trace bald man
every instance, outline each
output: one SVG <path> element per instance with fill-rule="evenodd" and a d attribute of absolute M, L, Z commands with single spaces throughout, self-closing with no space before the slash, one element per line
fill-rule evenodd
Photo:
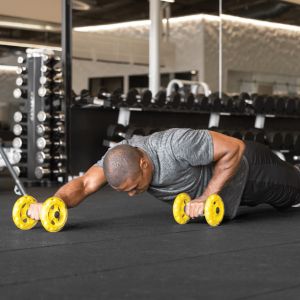
<path fill-rule="evenodd" d="M 175 128 L 155 133 L 149 136 L 133 136 L 130 140 L 125 140 L 108 150 L 106 154 L 82 176 L 71 181 L 59 189 L 54 195 L 64 200 L 68 208 L 75 207 L 91 194 L 97 191 L 107 183 L 117 191 L 126 192 L 130 197 L 147 191 L 164 202 L 172 203 L 177 194 L 184 192 L 188 193 L 193 199 L 186 207 L 186 213 L 192 218 L 202 216 L 206 199 L 212 194 L 220 194 L 225 204 L 225 217 L 232 219 L 236 216 L 239 205 L 253 206 L 263 203 L 267 203 L 278 209 L 284 209 L 300 202 L 300 172 L 292 165 L 281 160 L 266 147 L 254 142 L 245 142 L 213 131 Z M 29 215 L 38 221 L 41 203 L 31 205 Z"/>

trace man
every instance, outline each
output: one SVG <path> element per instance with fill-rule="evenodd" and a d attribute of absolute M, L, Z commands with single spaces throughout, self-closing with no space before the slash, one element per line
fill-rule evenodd
<path fill-rule="evenodd" d="M 186 213 L 192 218 L 202 216 L 206 199 L 210 194 L 220 194 L 225 204 L 225 217 L 232 219 L 236 216 L 239 205 L 253 206 L 262 203 L 268 203 L 278 209 L 282 209 L 300 202 L 300 172 L 292 165 L 281 160 L 266 147 L 254 142 L 245 142 L 216 132 L 205 130 L 181 129 L 174 128 L 164 131 L 155 133 L 149 136 L 133 136 L 130 140 L 125 140 L 109 150 L 102 159 L 88 170 L 84 175 L 69 182 L 59 189 L 55 195 L 63 200 L 69 208 L 76 206 L 88 196 L 98 190 L 107 182 L 117 191 L 126 192 L 131 196 L 147 191 L 162 201 L 172 203 L 177 194 L 184 192 L 188 193 L 193 199 L 186 207 Z M 41 203 L 31 205 L 29 215 L 38 221 Z"/>

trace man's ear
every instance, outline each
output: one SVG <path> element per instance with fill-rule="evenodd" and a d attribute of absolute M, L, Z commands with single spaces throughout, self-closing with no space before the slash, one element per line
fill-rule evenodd
<path fill-rule="evenodd" d="M 140 160 L 140 168 L 143 170 L 149 167 L 147 166 L 149 165 L 146 159 L 142 158 Z"/>

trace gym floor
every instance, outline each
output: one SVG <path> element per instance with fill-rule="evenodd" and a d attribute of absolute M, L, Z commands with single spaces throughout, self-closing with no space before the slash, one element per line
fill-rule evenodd
<path fill-rule="evenodd" d="M 11 219 L 11 210 L 17 197 L 11 192 L 0 192 L 0 291 L 1 299 L 66 299 L 201 299 L 295 299 L 299 299 L 300 288 L 300 208 L 292 208 L 285 212 L 278 212 L 267 206 L 252 208 L 242 207 L 238 216 L 234 221 L 226 222 L 214 229 L 202 222 L 178 225 L 174 222 L 170 206 L 160 202 L 148 194 L 130 198 L 125 194 L 112 191 L 109 187 L 105 187 L 76 208 L 69 211 L 69 218 L 64 230 L 58 233 L 48 233 L 39 225 L 29 231 L 22 231 L 16 228 Z M 42 201 L 53 194 L 56 189 L 50 188 L 28 188 L 28 193 Z"/>

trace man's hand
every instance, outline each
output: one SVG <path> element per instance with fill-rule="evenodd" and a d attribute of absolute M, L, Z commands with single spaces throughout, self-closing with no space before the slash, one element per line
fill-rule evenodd
<path fill-rule="evenodd" d="M 28 210 L 28 216 L 33 219 L 38 221 L 40 218 L 40 212 L 42 208 L 42 203 L 33 203 L 35 204 L 31 204 Z"/>
<path fill-rule="evenodd" d="M 204 215 L 204 209 L 206 198 L 205 198 L 200 197 L 193 200 L 186 204 L 185 209 L 186 214 L 191 218 L 196 218 Z"/>

